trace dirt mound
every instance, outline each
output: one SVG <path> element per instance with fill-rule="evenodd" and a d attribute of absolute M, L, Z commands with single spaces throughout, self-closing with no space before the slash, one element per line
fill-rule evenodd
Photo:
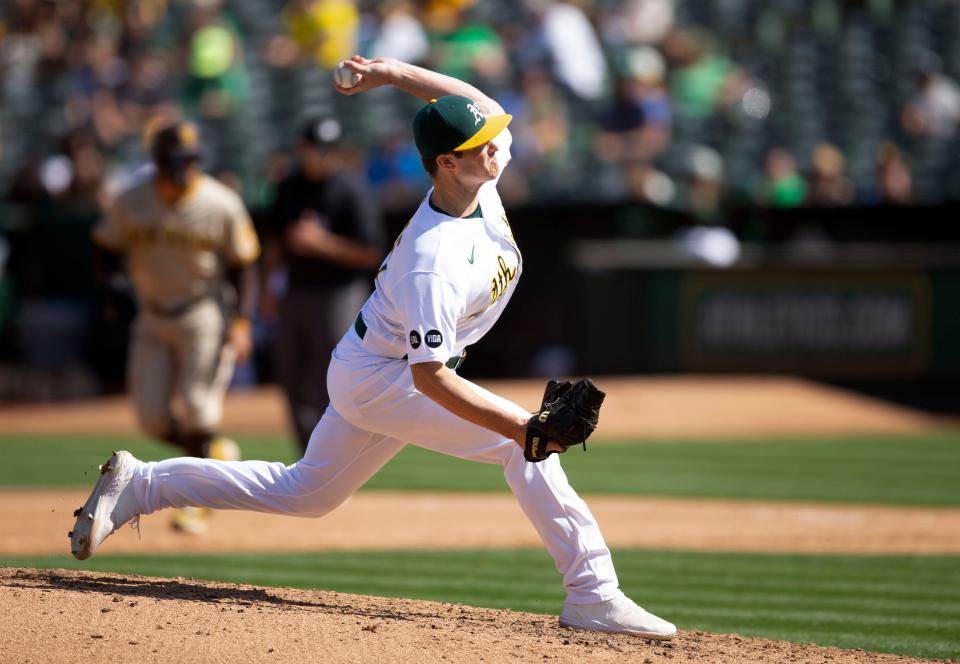
<path fill-rule="evenodd" d="M 595 380 L 607 393 L 600 426 L 592 440 L 654 439 L 692 437 L 719 438 L 737 436 L 751 437 L 784 435 L 813 436 L 868 433 L 905 434 L 926 431 L 945 423 L 922 413 L 802 379 L 773 376 L 711 376 L 681 375 L 646 377 L 602 377 Z M 114 433 L 129 434 L 137 432 L 132 409 L 126 398 L 107 398 L 81 402 L 0 407 L 0 433 Z M 269 387 L 230 393 L 224 409 L 224 431 L 233 434 L 285 434 L 288 430 L 284 401 L 279 389 Z M 499 381 L 480 381 L 483 386 L 531 410 L 539 404 L 543 389 L 543 379 Z"/>
<path fill-rule="evenodd" d="M 675 641 L 664 643 L 617 635 L 597 634 L 557 628 L 555 617 L 430 602 L 348 595 L 335 593 L 73 571 L 0 568 L 0 605 L 5 607 L 5 625 L 0 634 L 0 649 L 6 662 L 92 662 L 117 661 L 160 662 L 265 662 L 291 664 L 302 662 L 392 662 L 400 664 L 430 661 L 501 663 L 559 661 L 680 663 L 784 661 L 800 664 L 861 664 L 881 662 L 920 662 L 926 660 L 683 630 Z"/>
<path fill-rule="evenodd" d="M 735 551 L 950 554 L 960 553 L 960 509 L 749 501 L 682 499 L 594 495 L 587 498 L 610 546 Z M 173 531 L 168 525 L 169 511 L 143 517 L 141 525 L 142 542 L 131 528 L 123 528 L 104 545 L 106 553 L 408 549 L 442 549 L 540 547 L 540 539 L 511 494 L 493 494 L 361 491 L 338 509 L 318 520 L 236 511 L 214 512 L 207 535 L 197 537 Z M 87 490 L 0 491 L 0 554 L 66 553 L 66 534 L 73 522 L 72 511 L 86 500 Z"/>

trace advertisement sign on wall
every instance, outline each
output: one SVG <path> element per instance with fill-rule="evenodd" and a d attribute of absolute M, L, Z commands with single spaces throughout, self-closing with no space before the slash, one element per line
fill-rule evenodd
<path fill-rule="evenodd" d="M 928 278 L 916 273 L 818 273 L 798 272 L 762 273 L 699 272 L 686 275 L 681 291 L 679 322 L 681 363 L 689 370 L 734 370 L 797 371 L 805 374 L 906 376 L 922 372 L 927 366 L 930 348 L 930 303 Z"/>

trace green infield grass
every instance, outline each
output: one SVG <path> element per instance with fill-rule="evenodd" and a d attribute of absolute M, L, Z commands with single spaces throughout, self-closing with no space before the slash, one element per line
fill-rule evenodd
<path fill-rule="evenodd" d="M 680 628 L 758 636 L 934 658 L 960 657 L 960 557 L 926 557 L 750 554 L 617 550 L 613 553 L 623 589 L 645 607 L 677 623 Z M 540 550 L 513 550 L 509 551 L 296 553 L 290 554 L 99 556 L 81 563 L 65 556 L 0 557 L 0 566 L 77 568 L 155 576 L 196 578 L 274 586 L 327 589 L 353 593 L 426 599 L 552 614 L 558 613 L 562 600 L 561 582 L 547 554 Z"/>
<path fill-rule="evenodd" d="M 817 439 L 778 439 L 766 441 L 685 441 L 594 444 L 585 453 L 575 447 L 562 460 L 573 485 L 581 492 L 650 495 L 755 499 L 831 501 L 943 506 L 960 506 L 960 482 L 956 481 L 960 460 L 960 434 L 948 432 L 927 435 Z M 111 449 L 128 448 L 143 459 L 158 459 L 175 454 L 174 448 L 142 439 L 81 436 L 64 437 L 0 435 L 0 487 L 63 486 L 90 487 L 98 464 L 107 458 Z M 462 461 L 410 446 L 403 451 L 370 482 L 366 488 L 386 490 L 506 491 L 499 467 Z M 292 445 L 281 439 L 241 438 L 245 457 L 291 462 L 295 459 Z"/>

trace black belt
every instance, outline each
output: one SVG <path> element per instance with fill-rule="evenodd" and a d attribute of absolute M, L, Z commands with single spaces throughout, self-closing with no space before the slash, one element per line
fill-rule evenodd
<path fill-rule="evenodd" d="M 363 319 L 362 314 L 358 314 L 354 324 L 354 329 L 358 336 L 362 339 L 364 338 L 368 328 Z M 453 370 L 457 370 L 462 364 L 467 353 L 464 350 L 460 355 L 452 357 L 445 362 L 445 366 Z M 404 355 L 402 359 L 407 359 L 407 355 Z"/>

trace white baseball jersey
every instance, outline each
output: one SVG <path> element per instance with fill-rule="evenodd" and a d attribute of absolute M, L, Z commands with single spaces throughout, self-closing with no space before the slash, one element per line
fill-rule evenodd
<path fill-rule="evenodd" d="M 374 292 L 364 305 L 361 314 L 367 329 L 360 345 L 342 344 L 338 351 L 342 357 L 365 353 L 391 358 L 406 358 L 410 364 L 432 361 L 445 362 L 484 336 L 498 319 L 511 297 L 523 267 L 494 179 L 480 188 L 477 216 L 462 218 L 451 217 L 431 204 L 431 188 L 380 268 Z M 510 159 L 511 134 L 505 130 L 494 139 L 501 173 Z"/>

